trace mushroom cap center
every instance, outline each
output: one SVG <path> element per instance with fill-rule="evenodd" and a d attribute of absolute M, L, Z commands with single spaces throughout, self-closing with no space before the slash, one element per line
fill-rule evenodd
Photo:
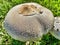
<path fill-rule="evenodd" d="M 32 14 L 33 14 L 37 11 L 37 7 L 33 5 L 22 5 L 20 8 L 19 13 L 24 15 L 25 16 L 32 16 Z"/>

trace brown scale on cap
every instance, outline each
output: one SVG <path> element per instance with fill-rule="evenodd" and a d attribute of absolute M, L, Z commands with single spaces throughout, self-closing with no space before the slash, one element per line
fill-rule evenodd
<path fill-rule="evenodd" d="M 22 5 L 20 8 L 20 9 L 19 13 L 24 15 L 25 16 L 32 16 L 29 14 L 33 14 L 33 12 L 38 11 L 40 10 L 38 9 L 37 8 L 37 7 L 33 5 Z"/>

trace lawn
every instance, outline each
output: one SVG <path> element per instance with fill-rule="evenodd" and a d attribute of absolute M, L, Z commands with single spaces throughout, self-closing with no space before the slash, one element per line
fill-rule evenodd
<path fill-rule="evenodd" d="M 14 39 L 9 36 L 3 27 L 3 22 L 6 15 L 9 10 L 16 5 L 23 3 L 30 2 L 35 2 L 51 10 L 52 11 L 54 16 L 60 16 L 60 0 L 0 0 L 0 45 L 25 45 L 25 42 L 22 42 Z M 40 42 L 41 44 L 39 45 L 60 45 L 60 40 L 59 40 L 55 38 L 49 33 L 45 35 L 42 37 L 42 41 L 41 39 Z"/>

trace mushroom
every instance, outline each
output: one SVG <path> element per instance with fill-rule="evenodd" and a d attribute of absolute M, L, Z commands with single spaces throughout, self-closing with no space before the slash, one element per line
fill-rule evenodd
<path fill-rule="evenodd" d="M 60 17 L 55 17 L 54 25 L 53 30 L 50 31 L 51 34 L 56 38 L 60 40 Z"/>
<path fill-rule="evenodd" d="M 4 26 L 8 34 L 13 38 L 17 40 L 24 41 L 36 41 L 40 39 L 41 39 L 41 37 L 45 34 L 49 32 L 49 29 L 50 31 L 53 26 L 54 21 L 54 17 L 51 11 L 48 9 L 36 3 L 25 3 L 23 4 L 17 5 L 11 9 L 10 10 L 7 14 L 7 16 L 5 18 L 4 22 Z"/>

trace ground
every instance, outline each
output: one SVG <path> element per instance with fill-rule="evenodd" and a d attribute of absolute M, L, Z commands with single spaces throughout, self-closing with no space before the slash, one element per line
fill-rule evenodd
<path fill-rule="evenodd" d="M 52 11 L 54 16 L 60 16 L 60 0 L 0 0 L 0 45 L 25 45 L 25 42 L 18 41 L 10 37 L 5 30 L 3 26 L 3 22 L 6 15 L 9 10 L 14 6 L 22 3 L 31 2 L 35 2 L 51 10 Z M 49 33 L 45 35 L 42 37 L 42 40 L 40 40 L 41 45 L 60 45 L 60 40 L 59 40 L 55 38 Z"/>

